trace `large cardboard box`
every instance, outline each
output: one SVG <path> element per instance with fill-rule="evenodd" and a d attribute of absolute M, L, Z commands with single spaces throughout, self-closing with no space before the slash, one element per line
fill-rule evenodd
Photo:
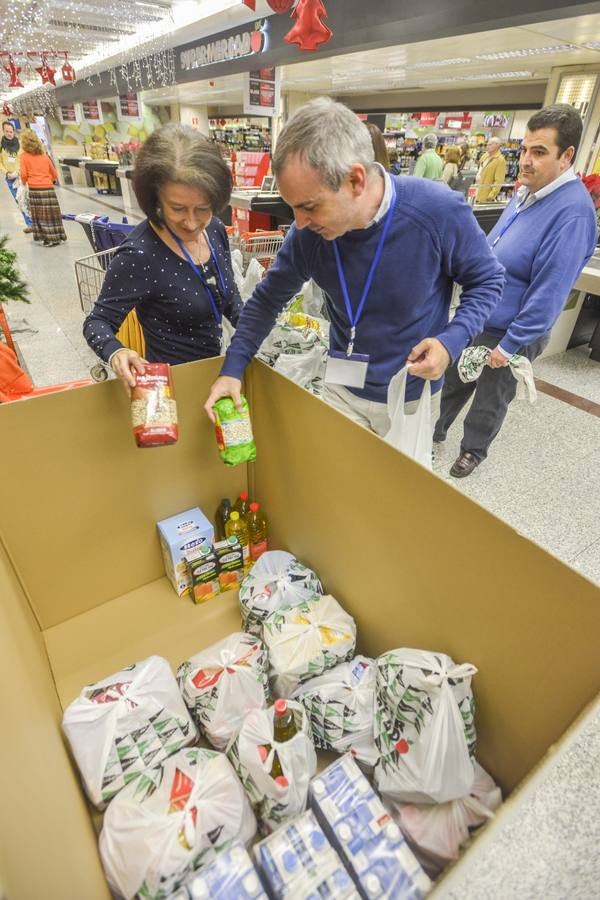
<path fill-rule="evenodd" d="M 259 457 L 248 469 L 223 466 L 202 403 L 221 363 L 215 360 L 177 367 L 174 374 L 181 427 L 179 444 L 161 449 L 137 450 L 130 431 L 128 401 L 116 382 L 0 406 L 3 475 L 0 508 L 0 688 L 2 723 L 0 742 L 0 882 L 10 900 L 98 900 L 110 897 L 97 855 L 95 827 L 60 730 L 62 711 L 84 685 L 150 653 L 164 655 L 173 665 L 239 627 L 237 595 L 232 592 L 200 606 L 177 596 L 165 577 L 155 522 L 196 504 L 210 516 L 221 498 L 249 487 L 270 515 L 273 545 L 290 550 L 319 573 L 330 591 L 357 620 L 360 651 L 372 655 L 399 645 L 437 650 L 480 668 L 474 679 L 480 760 L 508 793 L 514 790 L 600 688 L 597 655 L 600 606 L 598 588 L 470 500 L 334 410 L 258 362 L 249 369 L 247 384 Z"/>

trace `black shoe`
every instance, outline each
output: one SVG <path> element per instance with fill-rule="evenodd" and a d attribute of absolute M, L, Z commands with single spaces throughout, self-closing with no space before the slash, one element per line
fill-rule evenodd
<path fill-rule="evenodd" d="M 450 475 L 456 478 L 461 478 L 469 476 L 479 464 L 479 461 L 470 452 L 462 452 L 460 456 L 455 461 L 450 470 Z"/>

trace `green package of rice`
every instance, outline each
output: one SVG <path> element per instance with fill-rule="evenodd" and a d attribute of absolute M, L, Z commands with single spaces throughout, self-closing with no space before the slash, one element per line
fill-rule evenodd
<path fill-rule="evenodd" d="M 213 408 L 215 418 L 217 443 L 222 460 L 227 465 L 233 466 L 256 459 L 256 446 L 254 441 L 248 403 L 246 397 L 241 396 L 241 410 L 237 409 L 232 399 L 228 397 L 223 398 L 216 402 Z"/>

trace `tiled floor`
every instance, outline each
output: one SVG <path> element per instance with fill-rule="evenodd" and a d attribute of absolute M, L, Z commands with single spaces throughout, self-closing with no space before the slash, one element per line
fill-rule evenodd
<path fill-rule="evenodd" d="M 460 420 L 456 422 L 436 457 L 435 473 L 593 580 L 600 582 L 600 419 L 540 392 L 534 406 L 523 400 L 513 402 L 502 431 L 490 450 L 489 458 L 467 479 L 453 480 L 447 473 L 458 453 L 461 435 Z M 22 315 L 38 332 L 17 332 L 15 336 L 29 372 L 37 385 L 88 377 L 90 367 L 97 360 L 81 336 L 82 314 L 74 272 L 74 261 L 93 252 L 79 223 L 65 222 L 69 242 L 53 249 L 34 246 L 29 235 L 22 234 L 22 219 L 4 184 L 0 182 L 0 230 L 9 233 L 22 272 L 30 287 L 32 304 L 24 309 L 14 303 L 7 311 L 12 326 Z M 580 396 L 600 403 L 600 363 L 590 362 L 587 348 L 580 348 L 534 363 L 536 376 Z M 89 191 L 58 189 L 63 212 L 99 212 L 119 221 L 117 209 L 104 206 L 101 199 Z M 120 209 L 119 198 L 108 197 L 106 202 Z"/>

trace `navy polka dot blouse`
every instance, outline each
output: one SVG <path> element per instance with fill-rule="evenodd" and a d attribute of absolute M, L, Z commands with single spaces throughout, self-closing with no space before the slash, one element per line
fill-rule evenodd
<path fill-rule="evenodd" d="M 135 308 L 144 334 L 148 361 L 176 364 L 220 355 L 221 327 L 216 321 L 205 289 L 187 261 L 181 258 L 164 243 L 146 220 L 135 228 L 117 249 L 108 269 L 100 294 L 93 309 L 84 321 L 83 332 L 90 347 L 105 361 L 123 345 L 117 340 L 116 333 L 128 313 Z M 225 287 L 224 292 L 212 257 L 202 269 L 218 308 L 235 326 L 243 306 L 234 280 L 227 236 L 223 224 L 214 216 L 205 229 L 216 256 Z"/>

